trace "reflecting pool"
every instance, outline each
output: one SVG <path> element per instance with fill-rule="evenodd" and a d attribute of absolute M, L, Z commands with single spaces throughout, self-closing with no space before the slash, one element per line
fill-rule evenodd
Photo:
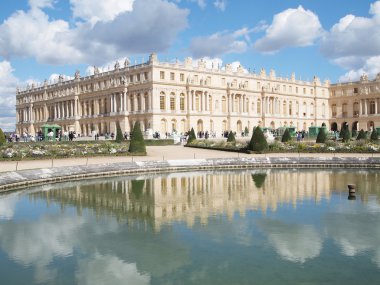
<path fill-rule="evenodd" d="M 111 284 L 344 284 L 380 284 L 380 174 L 374 171 L 302 170 L 244 170 L 239 171 L 175 173 L 166 175 L 107 178 L 34 187 L 0 196 L 0 284 Z M 347 185 L 352 183 L 357 185 L 356 200 L 349 200 Z"/>

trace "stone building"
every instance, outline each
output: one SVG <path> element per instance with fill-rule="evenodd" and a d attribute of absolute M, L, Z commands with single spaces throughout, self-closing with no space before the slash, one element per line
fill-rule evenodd
<path fill-rule="evenodd" d="M 331 130 L 339 130 L 344 124 L 348 124 L 352 132 L 358 131 L 361 129 L 371 131 L 376 127 L 380 131 L 380 72 L 374 80 L 369 80 L 366 75 L 361 76 L 360 81 L 355 82 L 332 84 L 330 87 L 330 98 L 329 102 L 330 108 L 330 126 Z"/>
<path fill-rule="evenodd" d="M 25 132 L 32 135 L 38 132 L 45 123 L 52 123 L 60 125 L 64 131 L 75 131 L 83 135 L 89 135 L 94 132 L 102 134 L 115 132 L 117 122 L 123 131 L 130 131 L 135 121 L 140 121 L 143 131 L 150 133 L 157 131 L 163 133 L 176 131 L 182 133 L 193 127 L 196 132 L 207 131 L 220 135 L 223 131 L 230 130 L 242 133 L 246 127 L 251 131 L 254 126 L 268 127 L 274 129 L 281 127 L 293 126 L 298 130 L 307 130 L 311 126 L 318 126 L 329 121 L 329 81 L 323 83 L 316 77 L 310 82 L 296 80 L 294 73 L 290 78 L 277 77 L 273 69 L 268 73 L 262 69 L 259 74 L 248 72 L 240 66 L 235 71 L 229 63 L 222 68 L 218 66 L 207 67 L 205 61 L 199 60 L 196 65 L 189 57 L 182 63 L 160 62 L 154 53 L 146 63 L 131 66 L 126 61 L 123 66 L 116 62 L 113 71 L 99 72 L 98 68 L 94 68 L 94 75 L 83 77 L 77 71 L 73 79 L 65 80 L 61 75 L 58 81 L 52 84 L 46 82 L 40 86 L 31 86 L 23 90 L 17 89 L 16 99 L 17 133 Z"/>

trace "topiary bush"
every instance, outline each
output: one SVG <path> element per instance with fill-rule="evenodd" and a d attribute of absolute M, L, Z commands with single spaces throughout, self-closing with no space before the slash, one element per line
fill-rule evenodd
<path fill-rule="evenodd" d="M 236 141 L 234 134 L 232 131 L 230 131 L 227 139 L 227 142 L 231 142 L 235 143 Z"/>
<path fill-rule="evenodd" d="M 244 132 L 244 136 L 248 136 L 249 135 L 249 131 L 248 127 L 245 127 Z"/>
<path fill-rule="evenodd" d="M 325 143 L 327 139 L 327 130 L 325 126 L 324 128 L 323 124 L 321 129 L 320 127 L 320 129 L 317 136 L 316 143 Z"/>
<path fill-rule="evenodd" d="M 119 122 L 117 122 L 116 125 L 116 137 L 115 142 L 120 143 L 124 140 L 123 134 L 121 130 Z"/>
<path fill-rule="evenodd" d="M 134 126 L 131 135 L 131 139 L 128 152 L 133 153 L 146 154 L 146 147 L 145 143 L 140 127 L 140 123 L 137 121 Z"/>
<path fill-rule="evenodd" d="M 291 136 L 288 128 L 285 129 L 287 130 L 285 130 L 283 135 L 282 136 L 281 142 L 289 142 L 291 140 Z"/>
<path fill-rule="evenodd" d="M 365 140 L 366 138 L 366 134 L 364 130 L 362 128 L 359 132 L 357 137 L 356 140 Z"/>
<path fill-rule="evenodd" d="M 374 128 L 371 134 L 370 140 L 374 142 L 377 142 L 378 140 L 378 134 L 376 129 Z"/>
<path fill-rule="evenodd" d="M 250 142 L 248 146 L 248 150 L 249 150 L 261 153 L 268 149 L 268 144 L 264 136 L 263 132 L 260 127 L 255 127 Z"/>
<path fill-rule="evenodd" d="M 196 140 L 196 137 L 195 132 L 193 128 L 192 127 L 187 141 L 188 145 L 189 144 Z"/>
<path fill-rule="evenodd" d="M 1 128 L 0 129 L 0 145 L 2 145 L 6 143 L 6 139 L 4 134 Z"/>
<path fill-rule="evenodd" d="M 349 130 L 349 128 L 348 124 L 345 124 L 342 129 L 340 133 L 340 137 L 342 140 L 342 142 L 349 142 L 349 141 L 351 137 Z"/>

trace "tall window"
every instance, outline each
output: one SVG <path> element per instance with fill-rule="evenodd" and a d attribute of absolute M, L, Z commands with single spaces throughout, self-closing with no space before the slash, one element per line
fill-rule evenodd
<path fill-rule="evenodd" d="M 161 80 L 165 79 L 165 72 L 164 71 L 160 71 L 160 78 Z"/>
<path fill-rule="evenodd" d="M 183 82 L 184 80 L 184 75 L 182 72 L 180 75 L 180 81 Z"/>
<path fill-rule="evenodd" d="M 199 94 L 194 95 L 196 96 L 195 99 L 195 109 L 196 111 L 200 111 L 200 98 Z"/>
<path fill-rule="evenodd" d="M 170 80 L 175 80 L 175 74 L 176 73 L 172 72 L 170 74 Z"/>
<path fill-rule="evenodd" d="M 291 117 L 292 113 L 292 102 L 289 102 L 289 114 Z"/>
<path fill-rule="evenodd" d="M 180 110 L 183 111 L 185 110 L 185 95 L 182 93 L 180 96 Z"/>
<path fill-rule="evenodd" d="M 160 98 L 160 110 L 165 110 L 165 94 L 162 92 L 161 91 Z"/>
<path fill-rule="evenodd" d="M 286 103 L 284 100 L 283 102 L 283 115 L 287 115 L 286 107 Z"/>
<path fill-rule="evenodd" d="M 355 117 L 359 116 L 359 103 L 357 102 L 355 102 L 353 106 L 353 114 Z"/>
<path fill-rule="evenodd" d="M 347 103 L 343 103 L 342 106 L 342 117 L 347 117 L 348 113 L 347 115 Z"/>
<path fill-rule="evenodd" d="M 227 112 L 227 109 L 226 98 L 224 95 L 222 98 L 222 112 Z"/>
<path fill-rule="evenodd" d="M 257 114 L 261 114 L 261 101 L 259 98 L 257 101 Z"/>
<path fill-rule="evenodd" d="M 376 113 L 375 110 L 375 101 L 370 101 L 369 115 L 370 114 L 375 114 Z"/>
<path fill-rule="evenodd" d="M 333 104 L 332 107 L 332 117 L 336 117 L 337 113 L 337 111 L 336 104 Z"/>
<path fill-rule="evenodd" d="M 175 94 L 172 93 L 170 97 L 170 110 L 173 111 L 175 110 L 175 102 L 176 104 L 175 99 Z"/>
<path fill-rule="evenodd" d="M 212 112 L 213 111 L 212 108 L 213 110 L 212 101 L 212 96 L 210 95 L 208 96 L 209 104 L 209 111 Z"/>

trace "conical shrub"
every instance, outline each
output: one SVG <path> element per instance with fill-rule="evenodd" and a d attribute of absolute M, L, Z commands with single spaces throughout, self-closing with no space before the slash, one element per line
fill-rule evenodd
<path fill-rule="evenodd" d="M 341 138 L 343 142 L 348 142 L 350 140 L 351 136 L 349 130 L 348 124 L 347 124 L 345 125 L 344 125 L 340 133 L 340 138 Z"/>
<path fill-rule="evenodd" d="M 140 127 L 140 123 L 137 121 L 134 126 L 131 134 L 131 138 L 130 142 L 129 151 L 131 153 L 146 154 L 146 147 L 145 143 Z"/>
<path fill-rule="evenodd" d="M 234 134 L 232 131 L 230 131 L 227 139 L 227 142 L 231 142 L 235 143 L 236 141 Z"/>
<path fill-rule="evenodd" d="M 192 127 L 187 141 L 188 145 L 189 144 L 197 139 L 196 138 L 195 132 L 193 128 Z"/>
<path fill-rule="evenodd" d="M 367 138 L 366 135 L 365 131 L 364 131 L 362 128 L 359 132 L 357 137 L 356 140 L 365 140 Z"/>
<path fill-rule="evenodd" d="M 123 134 L 121 130 L 119 122 L 117 122 L 116 127 L 116 137 L 115 142 L 117 143 L 121 143 L 124 139 Z"/>
<path fill-rule="evenodd" d="M 378 134 L 376 129 L 374 128 L 371 134 L 370 140 L 374 142 L 377 142 L 378 140 Z"/>
<path fill-rule="evenodd" d="M 268 144 L 264 136 L 263 132 L 260 127 L 255 127 L 257 128 L 254 128 L 252 136 L 250 142 L 248 146 L 248 150 L 261 153 L 268 149 Z"/>
<path fill-rule="evenodd" d="M 0 127 L 0 145 L 2 145 L 6 143 L 6 140 L 5 135 Z"/>
<path fill-rule="evenodd" d="M 319 130 L 316 141 L 316 143 L 325 143 L 327 139 L 327 131 L 326 127 L 322 126 Z"/>
<path fill-rule="evenodd" d="M 291 136 L 288 128 L 287 127 L 283 135 L 282 136 L 281 142 L 287 142 L 291 140 Z"/>

